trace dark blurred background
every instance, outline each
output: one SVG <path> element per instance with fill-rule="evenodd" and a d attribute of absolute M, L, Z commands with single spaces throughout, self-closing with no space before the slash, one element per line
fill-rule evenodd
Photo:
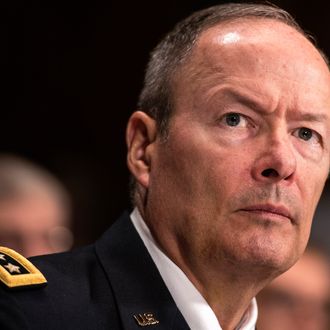
<path fill-rule="evenodd" d="M 163 1 L 92 1 L 87 5 L 77 1 L 30 1 L 8 1 L 1 5 L 0 23 L 2 80 L 0 134 L 0 152 L 17 153 L 42 165 L 55 174 L 66 186 L 73 198 L 74 233 L 77 245 L 89 243 L 99 236 L 122 211 L 129 206 L 128 193 L 128 175 L 125 158 L 126 149 L 124 138 L 126 122 L 130 114 L 135 108 L 137 97 L 142 85 L 144 69 L 150 51 L 167 31 L 179 20 L 196 10 L 222 1 L 171 0 Z M 289 11 L 305 29 L 312 32 L 317 38 L 319 46 L 330 55 L 329 20 L 327 1 L 282 0 L 272 2 Z M 326 188 L 313 230 L 313 238 L 329 245 L 328 234 L 330 230 L 328 198 L 330 188 Z"/>

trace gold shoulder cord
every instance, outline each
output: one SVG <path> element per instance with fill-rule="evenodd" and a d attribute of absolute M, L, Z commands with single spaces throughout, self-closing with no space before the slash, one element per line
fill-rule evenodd
<path fill-rule="evenodd" d="M 21 255 L 13 250 L 5 247 L 0 247 L 0 281 L 4 283 L 7 288 L 13 288 L 34 286 L 38 286 L 46 284 L 47 282 L 46 278 L 43 275 L 31 262 Z"/>

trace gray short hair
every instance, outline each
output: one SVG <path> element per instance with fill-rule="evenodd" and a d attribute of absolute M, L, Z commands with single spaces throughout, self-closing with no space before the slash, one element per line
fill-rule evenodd
<path fill-rule="evenodd" d="M 173 95 L 171 87 L 171 83 L 174 75 L 177 70 L 185 61 L 188 58 L 195 43 L 201 33 L 211 27 L 226 21 L 232 21 L 243 18 L 264 18 L 276 20 L 284 23 L 294 28 L 308 39 L 312 40 L 311 36 L 304 32 L 298 24 L 290 14 L 284 10 L 271 4 L 232 3 L 228 3 L 207 8 L 196 12 L 177 24 L 154 49 L 151 53 L 150 61 L 147 66 L 143 88 L 138 101 L 138 106 L 139 110 L 143 111 L 155 119 L 161 136 L 166 136 L 169 119 L 173 111 Z M 321 50 L 320 52 L 328 64 L 328 62 Z"/>

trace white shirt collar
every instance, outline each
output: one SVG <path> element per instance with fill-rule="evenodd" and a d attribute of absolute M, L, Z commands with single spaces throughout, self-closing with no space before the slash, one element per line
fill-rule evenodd
<path fill-rule="evenodd" d="M 190 281 L 180 268 L 174 263 L 160 250 L 149 229 L 136 207 L 131 214 L 131 218 L 132 222 L 160 273 L 178 308 L 189 326 L 193 330 L 222 330 L 220 325 L 213 311 L 206 301 L 196 288 Z M 254 330 L 257 319 L 257 306 L 255 298 L 252 301 L 237 330 Z"/>

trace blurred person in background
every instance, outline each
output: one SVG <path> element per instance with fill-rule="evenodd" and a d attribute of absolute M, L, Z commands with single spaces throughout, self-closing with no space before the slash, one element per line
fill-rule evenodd
<path fill-rule="evenodd" d="M 310 247 L 306 251 L 303 256 L 293 267 L 270 283 L 257 297 L 259 312 L 258 325 L 258 329 L 263 330 L 330 330 L 329 315 L 330 287 L 330 266 L 328 256 L 318 248 L 314 247 Z"/>
<path fill-rule="evenodd" d="M 73 240 L 71 232 L 69 228 L 70 222 L 70 199 L 68 193 L 60 182 L 49 172 L 35 164 L 27 160 L 17 156 L 11 155 L 0 155 L 0 245 L 15 249 L 26 257 L 63 251 L 70 249 L 72 245 Z"/>

